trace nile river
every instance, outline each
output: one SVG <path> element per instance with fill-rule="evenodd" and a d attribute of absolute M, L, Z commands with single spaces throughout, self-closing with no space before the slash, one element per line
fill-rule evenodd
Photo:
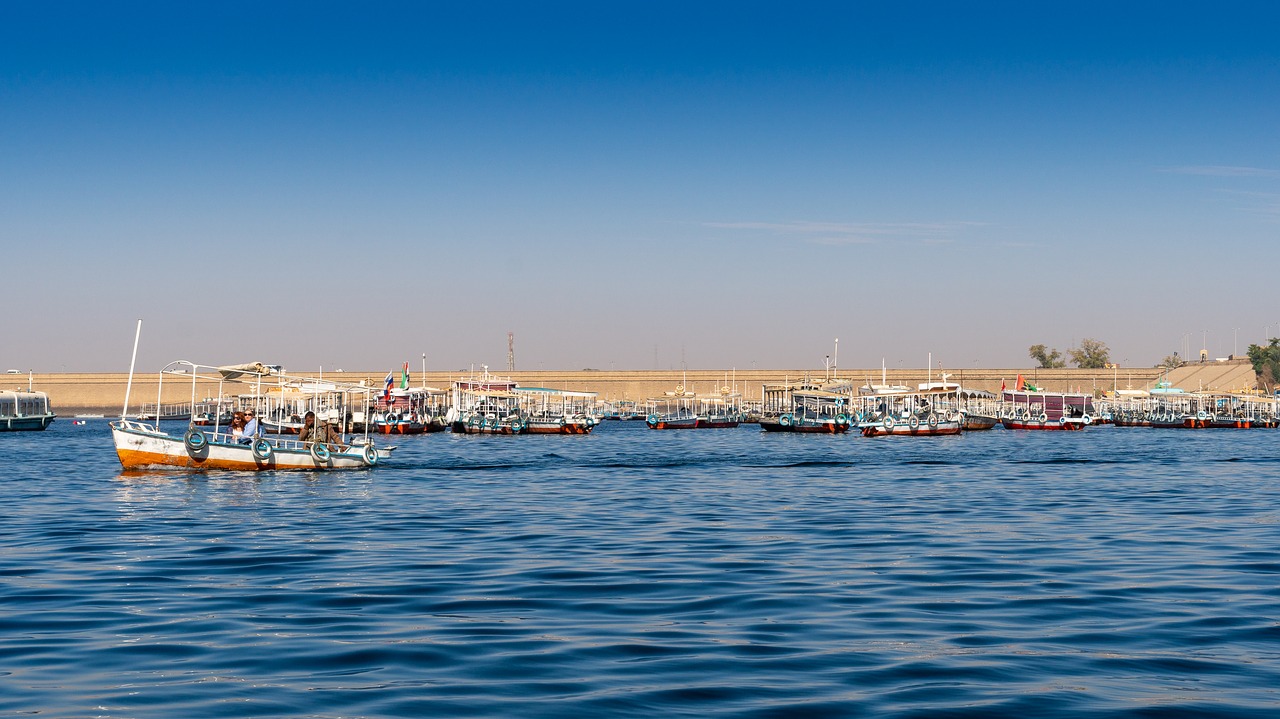
<path fill-rule="evenodd" d="M 172 717 L 1263 717 L 1280 715 L 1280 430 L 1188 431 L 1095 427 L 1076 433 L 994 431 L 936 438 L 771 435 L 755 428 L 656 433 L 637 423 L 607 422 L 590 436 L 467 437 L 446 434 L 399 438 L 394 459 L 377 469 L 338 474 L 121 474 L 104 421 L 75 426 L 63 418 L 45 432 L 0 435 L 0 716 Z"/>

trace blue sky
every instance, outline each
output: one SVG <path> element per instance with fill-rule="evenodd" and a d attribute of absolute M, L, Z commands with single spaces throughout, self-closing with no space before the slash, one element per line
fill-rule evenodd
<path fill-rule="evenodd" d="M 1115 359 L 1148 366 L 1184 345 L 1221 357 L 1280 330 L 1280 132 L 1280 11 L 1262 2 L 1189 7 L 1159 3 L 856 3 L 802 4 L 552 3 L 380 4 L 371 9 L 343 3 L 53 3 L 0 5 L 0 234 L 9 289 L 25 299 L 0 317 L 0 332 L 33 340 L 0 345 L 0 365 L 44 371 L 127 369 L 135 319 L 144 317 L 141 368 L 179 357 L 215 363 L 257 359 L 298 369 L 420 367 L 506 366 L 506 333 L 513 330 L 521 369 L 818 367 L 838 336 L 841 366 L 924 366 L 929 352 L 945 366 L 1029 366 L 1029 344 L 1067 348 L 1087 336 L 1107 342 Z"/>

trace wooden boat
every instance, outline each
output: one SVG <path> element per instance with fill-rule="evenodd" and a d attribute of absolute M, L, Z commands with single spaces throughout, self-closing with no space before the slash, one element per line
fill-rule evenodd
<path fill-rule="evenodd" d="M 370 414 L 374 433 L 412 435 L 442 431 L 449 428 L 446 418 L 447 413 L 448 391 L 424 386 L 411 388 L 396 388 L 378 395 Z"/>
<path fill-rule="evenodd" d="M 766 385 L 762 386 L 762 399 L 759 423 L 762 430 L 770 432 L 817 434 L 842 434 L 847 432 L 855 421 L 850 412 L 851 384 L 847 382 L 824 380 L 819 381 L 805 380 L 801 382 Z"/>
<path fill-rule="evenodd" d="M 1043 413 L 1037 416 L 1022 414 L 1015 414 L 1001 417 L 1001 423 L 1005 429 L 1016 430 L 1079 431 L 1092 423 L 1090 417 L 1076 418 L 1061 417 L 1055 418 L 1050 418 Z"/>
<path fill-rule="evenodd" d="M 392 447 L 376 447 L 368 436 L 332 444 L 260 437 L 242 438 L 231 437 L 217 425 L 210 430 L 187 421 L 180 424 L 178 431 L 165 431 L 162 418 L 151 422 L 126 419 L 129 399 L 127 389 L 124 409 L 121 419 L 110 423 L 114 447 L 124 469 L 232 470 L 241 471 L 284 470 L 335 470 L 373 467 L 391 456 Z M 289 378 L 261 364 L 234 366 L 234 377 L 228 377 L 227 369 L 178 361 L 160 372 L 160 383 L 174 364 L 185 368 L 192 381 L 192 394 L 196 392 L 197 382 L 218 382 L 220 397 L 223 383 L 229 381 L 246 381 L 255 383 L 260 391 L 263 380 L 285 383 Z M 343 388 L 344 392 L 356 395 L 369 393 L 370 389 L 351 385 Z M 132 386 L 133 371 L 131 367 L 129 388 Z"/>
<path fill-rule="evenodd" d="M 971 413 L 966 411 L 961 413 L 961 426 L 964 431 L 981 431 L 993 429 L 1000 421 L 999 417 L 975 413 Z"/>
<path fill-rule="evenodd" d="M 38 431 L 46 429 L 57 416 L 50 407 L 48 396 L 45 392 L 33 391 L 8 390 L 0 392 L 0 431 Z"/>
<path fill-rule="evenodd" d="M 1017 389 L 1001 391 L 1002 410 L 1000 417 L 1001 423 L 1006 429 L 1059 431 L 1079 431 L 1092 424 L 1095 412 L 1091 395 L 1080 393 L 1055 393 L 1038 390 Z"/>
<path fill-rule="evenodd" d="M 686 393 L 683 385 L 679 385 L 674 393 L 669 393 L 666 397 L 650 399 L 647 403 L 646 424 L 651 430 L 697 429 L 699 419 L 694 396 Z"/>
<path fill-rule="evenodd" d="M 906 416 L 885 416 L 877 421 L 864 421 L 858 425 L 863 436 L 871 437 L 880 436 L 939 436 L 959 434 L 962 430 L 961 414 L 957 413 L 946 416 L 940 416 L 934 412 L 925 415 L 913 414 Z"/>
<path fill-rule="evenodd" d="M 282 470 L 322 470 L 357 469 L 375 466 L 389 457 L 393 448 L 360 443 L 334 446 L 294 440 L 258 438 L 250 444 L 239 443 L 226 433 L 208 432 L 198 426 L 189 426 L 185 434 L 177 435 L 159 429 L 157 424 L 125 419 L 110 422 L 115 448 L 124 469 L 234 470 L 239 471 Z"/>
<path fill-rule="evenodd" d="M 1155 411 L 1149 415 L 1148 421 L 1150 427 L 1161 429 L 1205 429 L 1210 427 L 1210 416 L 1205 412 L 1196 413 Z"/>
<path fill-rule="evenodd" d="M 589 434 L 601 421 L 595 414 L 597 392 L 579 392 L 546 388 L 516 387 L 513 391 L 519 399 L 520 408 L 526 419 L 526 432 L 530 434 Z"/>
<path fill-rule="evenodd" d="M 900 387 L 867 385 L 860 389 L 860 420 L 858 427 L 863 436 L 941 436 L 958 434 L 963 430 L 964 402 L 960 385 L 948 382 L 945 373 L 941 382 L 928 382 L 919 384 L 916 390 Z"/>
<path fill-rule="evenodd" d="M 726 385 L 714 394 L 700 395 L 686 390 L 684 385 L 678 385 L 674 392 L 668 392 L 663 397 L 650 399 L 647 403 L 646 422 L 651 429 L 725 429 L 738 427 L 743 417 L 740 403 L 741 397 Z"/>
<path fill-rule="evenodd" d="M 517 385 L 513 380 L 490 375 L 486 365 L 481 375 L 452 382 L 452 404 L 447 419 L 454 433 L 504 435 L 523 434 L 527 429 L 527 419 L 520 409 L 518 396 L 514 391 Z"/>
<path fill-rule="evenodd" d="M 741 406 L 741 396 L 726 385 L 720 388 L 718 395 L 698 396 L 698 429 L 722 429 L 738 427 L 743 419 L 743 412 Z"/>

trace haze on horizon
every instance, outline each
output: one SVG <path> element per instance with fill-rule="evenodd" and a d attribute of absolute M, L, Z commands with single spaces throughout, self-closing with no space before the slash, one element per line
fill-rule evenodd
<path fill-rule="evenodd" d="M 1104 341 L 1117 362 L 1150 366 L 1176 350 L 1224 356 L 1279 333 L 1280 223 L 1280 6 L 1231 2 L 1202 8 L 1150 4 L 898 3 L 525 4 L 162 3 L 69 3 L 0 6 L 0 244 L 9 306 L 0 316 L 0 366 L 43 371 L 127 370 L 136 318 L 145 318 L 138 367 L 147 371 L 176 358 L 212 363 L 258 360 L 302 368 L 418 368 L 506 367 L 506 332 L 514 331 L 519 369 L 819 367 L 838 336 L 841 368 L 924 365 L 1030 367 L 1029 344 L 1067 349 L 1087 337 Z"/>

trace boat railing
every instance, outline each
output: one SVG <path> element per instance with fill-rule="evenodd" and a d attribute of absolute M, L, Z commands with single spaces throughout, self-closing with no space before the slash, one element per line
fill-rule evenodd
<path fill-rule="evenodd" d="M 364 437 L 351 437 L 350 441 L 336 442 L 318 442 L 304 441 L 296 439 L 270 438 L 263 436 L 252 438 L 237 437 L 229 433 L 217 432 L 204 432 L 210 444 L 250 447 L 255 440 L 265 440 L 272 448 L 284 450 L 307 451 L 313 444 L 324 444 L 331 447 L 338 444 L 350 446 L 362 446 Z"/>

